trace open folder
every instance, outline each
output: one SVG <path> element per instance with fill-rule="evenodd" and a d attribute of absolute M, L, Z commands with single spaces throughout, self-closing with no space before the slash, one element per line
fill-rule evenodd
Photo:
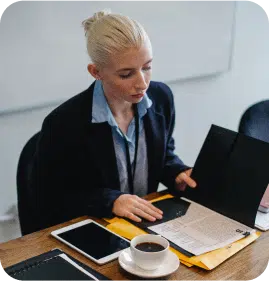
<path fill-rule="evenodd" d="M 192 177 L 197 183 L 197 189 L 186 188 L 183 196 L 210 209 L 252 228 L 254 228 L 256 215 L 261 201 L 269 182 L 269 175 L 268 171 L 269 159 L 269 143 L 214 125 L 212 125 L 198 156 L 192 172 Z"/>
<path fill-rule="evenodd" d="M 260 234 L 253 230 L 259 205 L 269 181 L 269 175 L 267 169 L 269 161 L 269 144 L 264 142 L 217 126 L 212 125 L 196 161 L 193 170 L 192 176 L 196 181 L 198 185 L 196 189 L 187 188 L 184 193 L 185 197 L 195 204 L 205 207 L 225 217 L 229 220 L 234 221 L 246 227 L 244 230 L 241 226 L 238 229 L 242 236 L 238 241 L 234 240 L 219 249 L 210 250 L 210 252 L 201 252 L 202 254 L 194 256 L 190 255 L 181 249 L 177 249 L 178 255 L 180 259 L 190 264 L 194 264 L 207 269 L 211 269 L 256 239 Z M 151 230 L 155 230 L 157 228 L 147 227 L 146 231 Z M 179 216 L 183 216 L 184 222 L 184 207 Z M 114 220 L 110 227 L 116 229 Z M 157 233 L 162 234 L 162 229 L 159 228 Z M 145 225 L 141 224 L 140 227 L 145 229 Z"/>
<path fill-rule="evenodd" d="M 178 257 L 182 264 L 191 267 L 194 265 L 202 268 L 207 270 L 211 270 L 248 245 L 257 239 L 261 234 L 260 232 L 255 232 L 246 237 L 227 246 L 198 256 L 189 256 L 185 255 L 181 252 L 170 246 L 170 250 L 174 252 Z M 116 233 L 130 240 L 139 235 L 144 234 L 148 232 L 138 227 L 126 220 L 121 218 L 116 217 L 111 219 L 106 219 L 106 221 L 110 223 L 107 228 Z M 157 202 L 171 198 L 174 196 L 168 194 L 157 198 L 150 202 Z"/>

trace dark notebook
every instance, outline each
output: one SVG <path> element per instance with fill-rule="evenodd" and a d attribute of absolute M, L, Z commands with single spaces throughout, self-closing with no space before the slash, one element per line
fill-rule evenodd
<path fill-rule="evenodd" d="M 92 278 L 77 268 L 59 255 L 64 254 L 61 250 L 57 249 L 51 251 L 32 258 L 19 263 L 4 269 L 8 275 L 16 279 L 21 280 L 97 280 L 109 280 L 108 278 L 89 267 L 70 256 L 66 255 L 66 256 L 93 276 Z"/>

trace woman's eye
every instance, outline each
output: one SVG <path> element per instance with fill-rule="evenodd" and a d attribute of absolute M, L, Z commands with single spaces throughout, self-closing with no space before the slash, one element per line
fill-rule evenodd
<path fill-rule="evenodd" d="M 144 71 L 148 71 L 151 70 L 151 66 L 143 68 Z"/>
<path fill-rule="evenodd" d="M 133 73 L 129 73 L 128 74 L 124 74 L 118 75 L 121 77 L 119 78 L 125 79 L 129 78 L 132 74 Z"/>
<path fill-rule="evenodd" d="M 121 74 L 119 75 L 121 79 L 127 79 L 133 75 L 133 72 L 129 72 L 128 74 Z M 141 70 L 146 71 L 150 71 L 151 70 L 151 66 L 147 66 L 149 67 L 145 67 Z"/>

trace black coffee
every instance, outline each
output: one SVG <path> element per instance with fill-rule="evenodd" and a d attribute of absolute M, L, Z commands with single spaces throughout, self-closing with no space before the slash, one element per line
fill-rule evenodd
<path fill-rule="evenodd" d="M 156 243 L 150 242 L 143 242 L 145 243 L 140 243 L 135 246 L 136 249 L 147 252 L 156 252 L 161 251 L 165 249 L 162 245 Z"/>

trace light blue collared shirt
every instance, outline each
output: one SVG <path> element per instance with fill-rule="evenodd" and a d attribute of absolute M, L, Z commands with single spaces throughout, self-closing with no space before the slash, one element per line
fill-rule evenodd
<path fill-rule="evenodd" d="M 126 158 L 126 151 L 123 136 L 113 115 L 107 102 L 103 89 L 101 81 L 97 80 L 95 84 L 93 95 L 92 116 L 92 123 L 98 123 L 107 122 L 111 126 L 114 145 L 115 150 L 120 183 L 120 190 L 123 192 L 130 193 L 128 181 L 128 176 Z M 152 102 L 148 97 L 146 93 L 142 99 L 138 104 L 139 128 L 139 143 L 138 147 L 136 169 L 134 179 L 134 195 L 143 196 L 147 194 L 148 184 L 148 166 L 147 151 L 145 131 L 143 120 L 143 116 L 147 113 L 147 109 L 152 106 Z M 133 170 L 135 149 L 135 120 L 133 118 L 129 125 L 127 132 L 125 136 L 128 142 L 132 168 Z"/>

